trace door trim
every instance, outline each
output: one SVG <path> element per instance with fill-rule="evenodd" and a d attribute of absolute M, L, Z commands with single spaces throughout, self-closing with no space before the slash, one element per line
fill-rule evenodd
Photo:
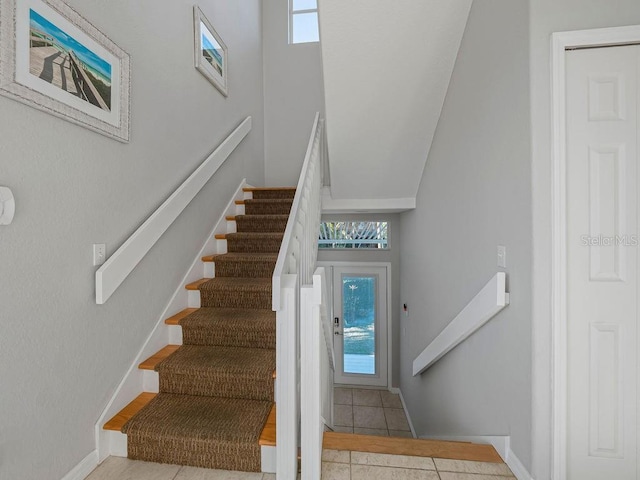
<path fill-rule="evenodd" d="M 551 182 L 552 186 L 551 212 L 552 224 L 551 293 L 551 356 L 550 361 L 552 377 L 551 408 L 552 439 L 551 450 L 551 473 L 554 480 L 562 480 L 566 479 L 567 455 L 567 362 L 567 307 L 566 303 L 567 289 L 567 247 L 566 232 L 567 228 L 566 153 L 566 50 L 575 48 L 602 47 L 631 44 L 640 44 L 640 25 L 553 33 L 551 40 L 551 68 L 552 150 L 551 154 L 552 160 Z M 537 364 L 541 365 L 545 359 L 541 359 Z"/>
<path fill-rule="evenodd" d="M 392 338 L 393 327 L 392 304 L 392 266 L 391 262 L 360 262 L 338 261 L 318 261 L 317 265 L 321 267 L 361 267 L 382 267 L 387 269 L 387 284 L 386 286 L 387 294 L 387 382 L 386 388 L 390 388 L 392 384 Z M 333 318 L 333 285 L 332 283 L 331 294 L 331 318 Z M 331 277 L 333 280 L 333 269 L 331 269 Z"/>

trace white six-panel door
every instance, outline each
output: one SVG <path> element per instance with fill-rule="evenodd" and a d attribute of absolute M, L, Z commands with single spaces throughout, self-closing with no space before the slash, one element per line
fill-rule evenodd
<path fill-rule="evenodd" d="M 637 439 L 638 401 L 638 303 L 639 299 L 637 230 L 638 224 L 638 133 L 640 46 L 621 46 L 570 51 L 566 53 L 567 69 L 567 318 L 568 343 L 567 480 L 637 480 L 638 443 Z"/>

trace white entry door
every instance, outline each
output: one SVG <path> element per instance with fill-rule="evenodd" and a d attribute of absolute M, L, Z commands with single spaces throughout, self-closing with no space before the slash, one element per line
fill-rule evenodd
<path fill-rule="evenodd" d="M 334 347 L 336 363 L 334 378 L 335 383 L 342 384 L 377 386 L 387 386 L 387 267 L 373 267 L 355 266 L 353 267 L 333 267 L 334 327 Z"/>
<path fill-rule="evenodd" d="M 638 476 L 638 298 L 638 134 L 640 46 L 621 46 L 570 51 L 566 53 L 567 67 L 567 329 L 568 336 L 567 397 L 567 480 L 636 480 Z"/>

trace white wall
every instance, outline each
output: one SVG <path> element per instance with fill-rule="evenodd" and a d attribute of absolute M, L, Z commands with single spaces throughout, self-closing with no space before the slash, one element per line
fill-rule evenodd
<path fill-rule="evenodd" d="M 400 317 L 401 313 L 400 294 L 400 251 L 401 247 L 400 234 L 400 215 L 395 213 L 383 214 L 374 214 L 360 213 L 362 214 L 323 215 L 322 221 L 388 221 L 389 248 L 385 250 L 369 250 L 363 249 L 355 250 L 351 249 L 343 250 L 319 249 L 318 256 L 318 261 L 327 262 L 372 262 L 387 262 L 391 264 L 391 296 L 392 328 L 391 341 L 392 357 L 391 386 L 395 387 L 399 386 L 400 376 Z"/>
<path fill-rule="evenodd" d="M 473 3 L 445 102 L 417 198 L 417 210 L 401 214 L 401 302 L 408 303 L 409 315 L 401 320 L 401 388 L 418 435 L 510 435 L 512 450 L 528 468 L 531 463 L 531 261 L 530 150 L 528 35 L 528 5 L 526 0 L 482 0 Z M 419 377 L 412 377 L 412 362 L 477 293 L 498 270 L 496 249 L 499 244 L 507 247 L 507 270 L 512 303 L 490 322 Z"/>
<path fill-rule="evenodd" d="M 324 95 L 320 49 L 320 43 L 312 43 L 288 45 L 288 0 L 265 0 L 263 16 L 264 44 L 265 132 L 266 184 L 274 186 L 293 186 L 297 185 L 316 111 L 324 112 Z"/>
<path fill-rule="evenodd" d="M 193 1 L 69 0 L 72 6 L 132 56 L 132 143 L 123 144 L 0 96 L 0 184 L 12 187 L 17 200 L 15 223 L 0 228 L 0 433 L 0 478 L 25 480 L 60 479 L 95 448 L 93 426 L 148 335 L 219 215 L 243 177 L 258 185 L 264 182 L 262 46 L 261 0 L 202 0 L 198 3 L 230 48 L 229 95 L 227 100 L 193 67 Z M 94 304 L 94 268 L 91 264 L 91 243 L 104 241 L 111 254 L 174 190 L 243 118 L 253 115 L 253 131 L 105 306 Z"/>
<path fill-rule="evenodd" d="M 550 268 L 551 254 L 551 140 L 550 37 L 553 32 L 640 24 L 640 3 L 636 0 L 537 0 L 530 2 L 532 143 L 533 149 L 532 167 L 533 183 L 533 271 L 534 275 L 533 308 L 533 347 L 535 354 L 533 373 L 533 476 L 539 480 L 551 479 L 550 469 L 552 440 L 551 431 L 551 322 L 551 272 Z"/>

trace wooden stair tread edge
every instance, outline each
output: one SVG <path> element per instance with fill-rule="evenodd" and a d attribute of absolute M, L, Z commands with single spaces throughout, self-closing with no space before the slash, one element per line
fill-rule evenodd
<path fill-rule="evenodd" d="M 117 414 L 104 424 L 103 429 L 106 430 L 121 432 L 124 425 L 137 413 L 144 407 L 154 398 L 156 397 L 157 393 L 143 392 L 121 410 Z"/>
<path fill-rule="evenodd" d="M 210 278 L 203 278 L 199 280 L 186 285 L 185 288 L 188 290 L 193 290 L 191 291 L 199 290 L 199 286 L 205 283 L 210 280 L 212 279 Z"/>
<path fill-rule="evenodd" d="M 147 359 L 139 364 L 138 368 L 145 370 L 155 370 L 156 365 L 168 357 L 181 347 L 179 345 L 168 345 L 163 348 Z"/>
<path fill-rule="evenodd" d="M 198 308 L 186 308 L 180 312 L 170 317 L 165 320 L 165 324 L 170 325 L 179 325 L 181 320 L 198 310 Z"/>
<path fill-rule="evenodd" d="M 268 416 L 260 436 L 259 441 L 259 446 L 276 446 L 276 405 L 274 404 Z"/>
<path fill-rule="evenodd" d="M 290 187 L 244 187 L 243 190 L 244 192 L 261 191 L 287 191 L 296 190 L 297 187 L 293 187 L 289 186 Z"/>
<path fill-rule="evenodd" d="M 471 443 L 394 437 L 384 437 L 334 432 L 324 432 L 323 447 L 327 449 L 357 451 L 388 454 L 418 456 L 425 457 L 495 463 L 503 463 L 502 459 L 493 446 L 489 445 Z"/>

